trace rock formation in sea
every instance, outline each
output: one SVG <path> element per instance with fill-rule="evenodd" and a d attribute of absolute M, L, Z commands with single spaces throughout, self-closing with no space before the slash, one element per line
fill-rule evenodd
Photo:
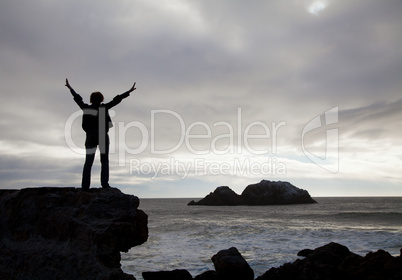
<path fill-rule="evenodd" d="M 92 189 L 88 191 L 72 188 L 31 188 L 19 190 L 0 190 L 0 279 L 16 280 L 25 279 L 33 280 L 38 279 L 68 280 L 73 279 L 102 279 L 107 280 L 118 279 L 135 280 L 134 276 L 126 274 L 122 271 L 120 262 L 121 258 L 120 252 L 126 252 L 131 248 L 145 242 L 148 237 L 147 216 L 142 210 L 138 209 L 139 199 L 134 196 L 124 194 L 117 189 Z"/>
<path fill-rule="evenodd" d="M 228 206 L 242 205 L 244 204 L 244 200 L 241 196 L 237 194 L 227 186 L 223 186 L 216 188 L 214 192 L 212 192 L 209 194 L 204 198 L 197 202 L 193 201 L 192 201 L 187 205 L 206 205 L 217 206 L 230 205 Z"/>
<path fill-rule="evenodd" d="M 243 191 L 241 195 L 248 205 L 263 205 L 286 204 L 300 204 L 317 203 L 311 197 L 307 191 L 296 187 L 289 182 L 275 181 L 271 181 L 263 180 L 259 183 L 250 185 Z"/>
<path fill-rule="evenodd" d="M 188 205 L 208 205 L 213 206 L 226 205 L 230 206 L 239 205 L 273 205 L 298 204 L 317 203 L 311 197 L 307 191 L 296 187 L 288 182 L 262 180 L 261 182 L 247 186 L 240 196 L 226 186 L 219 187 L 204 198 L 197 202 L 193 201 L 189 202 Z"/>

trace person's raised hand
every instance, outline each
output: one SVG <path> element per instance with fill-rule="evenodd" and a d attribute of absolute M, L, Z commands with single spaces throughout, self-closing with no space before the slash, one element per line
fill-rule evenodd
<path fill-rule="evenodd" d="M 129 90 L 130 93 L 134 91 L 135 90 L 137 89 L 135 87 L 136 83 L 135 81 L 133 85 Z"/>
<path fill-rule="evenodd" d="M 65 86 L 69 88 L 70 90 L 71 88 L 71 87 L 67 78 L 66 77 L 66 81 Z"/>

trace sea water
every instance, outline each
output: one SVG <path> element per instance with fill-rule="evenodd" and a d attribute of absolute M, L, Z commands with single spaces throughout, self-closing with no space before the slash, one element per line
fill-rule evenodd
<path fill-rule="evenodd" d="M 133 248 L 127 253 L 122 253 L 122 270 L 133 275 L 138 279 L 142 279 L 141 272 L 148 271 L 186 269 L 194 276 L 215 268 L 210 258 L 220 250 L 236 247 L 254 271 L 255 277 L 259 276 L 272 267 L 278 267 L 287 262 L 294 262 L 297 258 L 297 252 L 306 248 L 313 249 L 331 242 L 336 242 L 346 246 L 353 252 L 364 256 L 370 251 L 385 250 L 395 256 L 399 255 L 402 247 L 402 197 L 354 198 L 315 198 L 317 204 L 261 206 L 186 206 L 191 199 L 140 199 L 140 208 L 148 214 L 149 237 L 147 242 Z"/>

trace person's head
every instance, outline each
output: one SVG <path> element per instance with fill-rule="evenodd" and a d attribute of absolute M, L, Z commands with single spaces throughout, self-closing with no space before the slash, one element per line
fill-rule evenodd
<path fill-rule="evenodd" d="M 104 99 L 104 97 L 101 92 L 93 92 L 90 96 L 90 102 L 93 104 L 100 104 Z"/>

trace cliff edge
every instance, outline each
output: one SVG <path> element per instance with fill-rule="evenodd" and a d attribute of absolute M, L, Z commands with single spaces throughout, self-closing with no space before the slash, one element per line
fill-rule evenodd
<path fill-rule="evenodd" d="M 70 188 L 54 188 L 45 187 L 17 190 L 0 190 L 0 279 L 64 279 L 103 279 L 107 280 L 118 279 L 136 279 L 131 275 L 126 274 L 120 269 L 121 252 L 126 252 L 131 248 L 146 242 L 148 237 L 147 216 L 142 210 L 138 209 L 139 203 L 138 197 L 124 194 L 119 189 L 91 189 L 85 192 L 80 189 Z"/>

